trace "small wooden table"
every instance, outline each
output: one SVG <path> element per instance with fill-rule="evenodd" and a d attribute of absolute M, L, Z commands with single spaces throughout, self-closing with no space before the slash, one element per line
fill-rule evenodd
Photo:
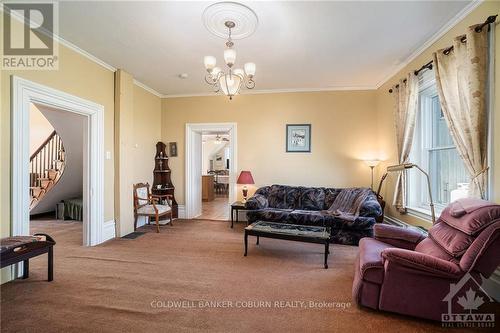
<path fill-rule="evenodd" d="M 328 261 L 329 247 L 331 235 L 329 228 L 323 227 L 309 226 L 289 224 L 278 223 L 262 221 L 258 221 L 245 228 L 244 241 L 245 249 L 244 256 L 247 256 L 248 244 L 248 236 L 251 235 L 257 237 L 256 245 L 259 245 L 259 238 L 262 237 L 277 239 L 296 241 L 311 243 L 322 244 L 324 245 L 324 268 L 328 269 Z"/>
<path fill-rule="evenodd" d="M 4 238 L 1 241 L 1 254 L 0 258 L 1 264 L 1 268 L 18 263 L 23 261 L 23 274 L 22 278 L 25 279 L 29 277 L 29 259 L 45 253 L 48 253 L 48 281 L 53 281 L 53 246 L 57 243 L 48 234 L 36 234 L 33 236 L 16 236 Z"/>
<path fill-rule="evenodd" d="M 239 220 L 238 215 L 239 210 L 247 210 L 245 205 L 246 204 L 240 201 L 237 201 L 232 204 L 231 205 L 231 228 L 233 228 L 234 220 L 234 211 L 236 211 L 236 222 L 240 221 Z"/>

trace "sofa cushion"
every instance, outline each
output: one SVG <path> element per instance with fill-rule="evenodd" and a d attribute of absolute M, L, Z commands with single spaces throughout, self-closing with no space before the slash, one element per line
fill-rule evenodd
<path fill-rule="evenodd" d="M 500 219 L 500 205 L 493 205 L 483 206 L 474 210 L 467 214 L 457 217 L 452 216 L 452 211 L 457 216 L 461 214 L 457 214 L 456 210 L 452 210 L 453 205 L 450 205 L 444 209 L 438 220 L 447 224 L 455 229 L 459 230 L 468 235 L 475 235 L 491 224 Z"/>
<path fill-rule="evenodd" d="M 437 244 L 433 239 L 429 238 L 426 238 L 420 242 L 419 243 L 415 248 L 415 251 L 418 252 L 422 253 L 445 260 L 450 261 L 457 263 L 458 263 L 458 260 L 457 260 L 452 256 L 445 251 L 444 251 L 442 247 Z"/>
<path fill-rule="evenodd" d="M 268 201 L 270 209 L 271 208 L 286 209 L 287 207 L 285 201 L 286 193 L 287 189 L 286 186 L 276 185 L 272 185 L 269 189 Z"/>
<path fill-rule="evenodd" d="M 322 210 L 324 206 L 325 197 L 325 193 L 323 188 L 303 188 L 301 192 L 300 203 L 300 209 L 305 210 Z"/>
<path fill-rule="evenodd" d="M 296 187 L 288 186 L 286 187 L 286 191 L 285 204 L 287 209 L 293 209 L 300 208 L 300 200 L 302 188 L 300 187 Z"/>
<path fill-rule="evenodd" d="M 384 266 L 382 257 L 381 252 L 388 248 L 392 248 L 393 246 L 371 238 L 362 238 L 359 243 L 359 258 L 360 272 L 363 280 L 369 281 L 375 283 L 382 284 L 384 276 Z"/>
<path fill-rule="evenodd" d="M 272 222 L 277 222 L 290 223 L 290 219 L 289 216 L 292 211 L 291 209 L 284 209 L 268 208 L 257 210 L 251 210 L 247 212 L 247 217 L 249 221 L 253 223 L 259 220 L 267 221 Z"/>
<path fill-rule="evenodd" d="M 325 194 L 325 198 L 323 208 L 324 210 L 328 210 L 335 200 L 335 199 L 337 196 L 341 191 L 341 189 L 325 188 L 324 191 Z"/>
<path fill-rule="evenodd" d="M 429 236 L 439 245 L 450 255 L 454 257 L 459 257 L 463 255 L 467 249 L 472 243 L 474 241 L 474 237 L 466 234 L 456 229 L 455 229 L 443 222 L 437 222 L 429 231 Z"/>
<path fill-rule="evenodd" d="M 290 218 L 293 224 L 305 225 L 324 226 L 324 220 L 325 216 L 320 211 L 306 210 L 295 210 L 290 213 Z"/>

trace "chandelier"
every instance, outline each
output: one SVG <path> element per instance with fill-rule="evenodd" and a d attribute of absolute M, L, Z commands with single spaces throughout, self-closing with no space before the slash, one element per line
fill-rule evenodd
<path fill-rule="evenodd" d="M 214 92 L 217 93 L 222 90 L 222 92 L 232 100 L 233 96 L 239 93 L 239 92 L 243 84 L 248 89 L 253 89 L 255 85 L 254 77 L 256 69 L 255 63 L 249 62 L 244 64 L 244 70 L 239 68 L 233 69 L 236 58 L 236 52 L 233 48 L 234 44 L 231 38 L 231 29 L 235 28 L 235 23 L 232 21 L 226 21 L 225 25 L 228 29 L 228 38 L 226 44 L 226 48 L 224 51 L 224 60 L 227 67 L 227 72 L 224 72 L 220 67 L 216 67 L 216 58 L 213 56 L 204 56 L 204 64 L 208 73 L 205 76 L 206 83 L 213 86 Z"/>

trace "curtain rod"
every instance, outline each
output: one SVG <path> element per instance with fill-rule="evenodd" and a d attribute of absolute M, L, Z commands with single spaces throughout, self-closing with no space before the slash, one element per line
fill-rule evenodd
<path fill-rule="evenodd" d="M 488 25 L 488 32 L 490 28 L 489 24 L 493 23 L 495 22 L 498 15 L 492 15 L 494 16 L 489 16 L 485 21 L 485 22 L 477 26 L 474 30 L 479 33 L 480 32 L 481 32 L 484 27 Z M 418 69 L 414 71 L 414 75 L 418 75 L 421 71 L 428 69 L 428 70 L 432 70 L 433 68 L 433 59 Z M 451 46 L 445 49 L 444 49 L 443 53 L 446 55 L 450 54 L 454 47 L 452 46 Z M 461 43 L 465 43 L 467 39 L 465 35 L 460 38 Z M 393 92 L 393 88 L 389 89 L 389 93 Z M 399 87 L 399 83 L 395 86 L 396 90 Z M 407 79 L 404 79 L 403 82 L 406 83 Z"/>

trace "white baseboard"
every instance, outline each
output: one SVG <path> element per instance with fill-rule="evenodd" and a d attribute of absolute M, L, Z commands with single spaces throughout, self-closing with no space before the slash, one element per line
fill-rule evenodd
<path fill-rule="evenodd" d="M 186 216 L 185 211 L 185 205 L 178 205 L 178 218 L 181 219 L 185 219 Z"/>
<path fill-rule="evenodd" d="M 394 217 L 385 215 L 384 218 L 384 223 L 394 225 L 403 227 L 407 227 L 410 226 L 409 224 L 401 220 Z"/>
<path fill-rule="evenodd" d="M 102 242 L 104 242 L 110 239 L 112 239 L 116 237 L 115 221 L 114 220 L 110 220 L 105 222 L 104 221 L 103 232 L 103 237 Z"/>

